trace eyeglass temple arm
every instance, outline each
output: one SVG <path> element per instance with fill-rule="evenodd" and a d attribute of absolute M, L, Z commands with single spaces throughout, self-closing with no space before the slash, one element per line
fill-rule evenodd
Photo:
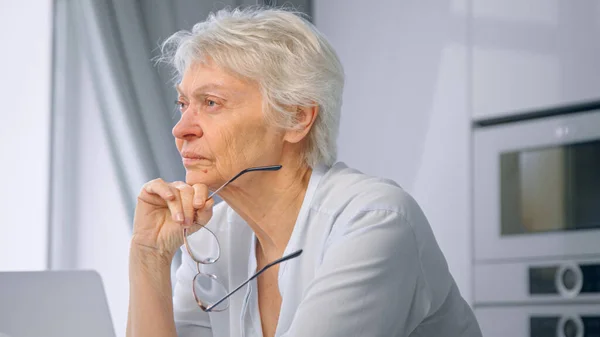
<path fill-rule="evenodd" d="M 249 172 L 258 171 L 276 171 L 282 168 L 282 166 L 280 165 L 272 165 L 274 166 L 269 166 L 255 167 L 249 168 L 242 171 L 225 183 L 220 187 L 209 195 L 207 199 L 208 200 L 210 199 L 222 189 L 235 180 L 244 174 Z"/>
<path fill-rule="evenodd" d="M 206 308 L 205 312 L 210 312 L 215 307 L 224 301 L 244 286 L 251 281 L 257 277 L 265 271 L 271 267 L 280 263 L 297 257 L 301 254 L 303 250 L 301 249 L 288 255 L 274 261 L 268 264 L 244 282 L 221 299 L 212 305 Z"/>

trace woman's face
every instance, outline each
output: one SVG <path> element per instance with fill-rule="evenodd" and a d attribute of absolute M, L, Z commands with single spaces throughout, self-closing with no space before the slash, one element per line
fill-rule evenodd
<path fill-rule="evenodd" d="M 190 184 L 203 183 L 214 189 L 244 169 L 249 167 L 278 164 L 281 156 L 284 134 L 276 128 L 267 124 L 264 118 L 262 98 L 257 84 L 236 77 L 216 66 L 211 62 L 193 64 L 185 73 L 177 88 L 179 94 L 178 101 L 181 112 L 180 119 L 173 129 L 173 133 L 186 170 L 186 182 Z"/>

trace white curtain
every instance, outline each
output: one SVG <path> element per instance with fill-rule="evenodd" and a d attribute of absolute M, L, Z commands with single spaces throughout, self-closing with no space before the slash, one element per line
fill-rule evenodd
<path fill-rule="evenodd" d="M 205 18 L 209 11 L 218 8 L 207 5 L 206 1 L 177 1 L 57 0 L 55 7 L 53 109 L 52 167 L 51 182 L 50 269 L 77 269 L 78 232 L 85 223 L 75 223 L 74 209 L 81 202 L 85 202 L 85 197 L 77 194 L 76 182 L 78 163 L 78 144 L 85 135 L 78 132 L 79 120 L 87 115 L 77 110 L 86 106 L 86 102 L 79 102 L 82 90 L 95 92 L 94 102 L 100 114 L 102 128 L 109 145 L 112 165 L 117 176 L 120 195 L 116 196 L 125 205 L 131 226 L 137 193 L 146 181 L 159 177 L 169 181 L 184 179 L 184 171 L 170 131 L 177 120 L 171 70 L 165 67 L 156 67 L 153 59 L 157 56 L 159 43 L 171 34 Z M 90 75 L 91 81 L 82 83 L 81 68 Z"/>

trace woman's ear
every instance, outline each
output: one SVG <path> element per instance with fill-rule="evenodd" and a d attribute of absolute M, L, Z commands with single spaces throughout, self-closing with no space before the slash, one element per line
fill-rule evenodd
<path fill-rule="evenodd" d="M 295 107 L 296 111 L 296 127 L 291 130 L 287 130 L 285 134 L 284 140 L 291 143 L 297 143 L 304 139 L 312 127 L 318 115 L 319 111 L 319 106 L 317 105 L 304 107 L 298 106 Z"/>

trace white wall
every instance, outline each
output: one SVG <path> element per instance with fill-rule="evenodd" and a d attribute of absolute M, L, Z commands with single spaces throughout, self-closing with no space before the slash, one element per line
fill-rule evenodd
<path fill-rule="evenodd" d="M 473 119 L 481 119 L 512 115 L 555 107 L 600 100 L 600 43 L 598 37 L 600 33 L 600 2 L 596 0 L 478 0 L 472 2 L 472 19 L 470 25 L 472 29 L 472 106 Z"/>
<path fill-rule="evenodd" d="M 463 296 L 471 303 L 470 174 L 470 134 L 467 73 L 467 0 L 439 1 L 407 1 L 387 0 L 371 3 L 355 0 L 340 1 L 314 0 L 315 25 L 328 37 L 338 52 L 346 71 L 346 84 L 339 142 L 339 159 L 367 173 L 390 178 L 396 181 L 414 196 L 425 211 Z"/>
<path fill-rule="evenodd" d="M 0 101 L 2 105 L 0 124 L 0 173 L 2 188 L 0 199 L 0 270 L 39 270 L 47 268 L 47 221 L 49 162 L 51 71 L 52 0 L 22 0 L 20 1 L 0 1 L 0 40 L 3 46 L 0 55 Z"/>

